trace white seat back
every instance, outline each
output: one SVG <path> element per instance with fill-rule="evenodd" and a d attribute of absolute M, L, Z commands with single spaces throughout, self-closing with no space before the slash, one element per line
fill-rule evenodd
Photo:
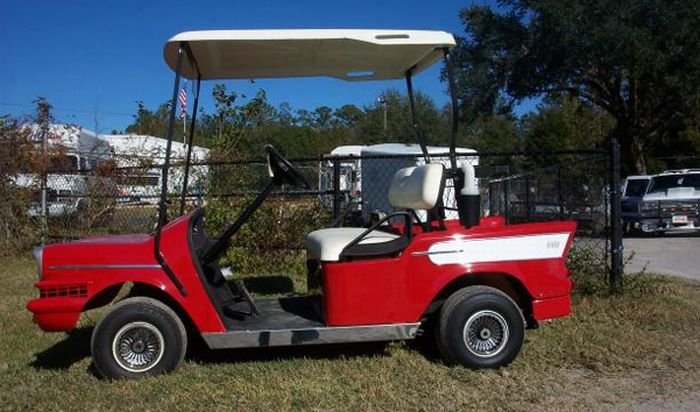
<path fill-rule="evenodd" d="M 434 208 L 439 199 L 444 178 L 444 166 L 438 162 L 429 164 L 401 169 L 396 172 L 390 186 L 388 198 L 389 202 L 393 207 L 416 210 L 428 210 Z"/>

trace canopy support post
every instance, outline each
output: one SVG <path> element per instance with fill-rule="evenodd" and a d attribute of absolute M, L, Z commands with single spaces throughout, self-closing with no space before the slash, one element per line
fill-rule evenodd
<path fill-rule="evenodd" d="M 176 119 L 175 118 L 181 73 L 182 63 L 185 52 L 186 42 L 181 42 L 178 49 L 178 56 L 176 66 L 176 74 L 174 84 L 173 93 L 170 105 L 170 113 L 167 137 L 166 151 L 162 171 L 161 193 L 159 205 L 159 210 L 157 226 L 154 241 L 154 253 L 157 261 L 166 273 L 169 278 L 178 289 L 183 296 L 187 296 L 187 291 L 165 261 L 161 253 L 160 246 L 162 228 L 165 224 L 167 220 L 167 199 L 168 177 L 172 144 Z"/>
<path fill-rule="evenodd" d="M 412 120 L 412 124 L 414 129 L 426 163 L 430 163 L 430 160 L 427 148 L 426 140 L 424 135 L 418 123 L 415 105 L 415 100 L 413 91 L 412 80 L 412 73 L 410 68 L 406 73 L 406 81 L 409 104 Z"/>
<path fill-rule="evenodd" d="M 188 182 L 190 169 L 191 155 L 193 147 L 193 139 L 195 128 L 201 84 L 201 75 L 198 75 L 196 86 L 195 99 L 193 108 L 193 112 L 191 117 L 190 128 L 187 144 L 187 151 L 186 155 L 185 166 L 182 189 L 180 201 L 180 215 L 184 214 L 185 203 L 188 187 Z"/>
<path fill-rule="evenodd" d="M 450 95 L 451 99 L 452 113 L 452 120 L 450 142 L 450 159 L 454 189 L 460 223 L 466 228 L 480 225 L 481 205 L 480 201 L 481 197 L 476 180 L 474 167 L 468 159 L 463 162 L 458 169 L 456 158 L 456 141 L 458 133 L 459 110 L 456 86 L 452 56 L 448 48 L 444 48 L 443 52 Z"/>
<path fill-rule="evenodd" d="M 456 142 L 458 133 L 459 111 L 455 77 L 454 76 L 454 68 L 452 60 L 452 56 L 448 48 L 443 49 L 443 50 L 450 96 L 452 109 L 452 118 L 450 142 L 450 160 L 452 169 L 456 170 L 457 166 L 456 157 Z"/>

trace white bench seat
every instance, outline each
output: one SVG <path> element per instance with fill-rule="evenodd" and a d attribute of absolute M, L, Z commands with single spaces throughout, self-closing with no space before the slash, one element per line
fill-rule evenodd
<path fill-rule="evenodd" d="M 314 231 L 308 234 L 306 240 L 306 248 L 309 254 L 316 259 L 323 261 L 328 261 L 332 262 L 340 260 L 340 255 L 347 245 L 367 230 L 364 228 L 327 228 Z M 364 237 L 358 244 L 372 244 L 389 242 L 400 237 L 399 235 L 385 232 L 378 230 L 374 230 Z"/>
<path fill-rule="evenodd" d="M 389 203 L 395 208 L 411 210 L 428 210 L 434 208 L 442 196 L 442 191 L 444 187 L 444 166 L 439 163 L 432 163 L 398 170 L 393 177 L 388 194 Z M 307 235 L 306 242 L 306 247 L 310 256 L 321 261 L 332 262 L 339 261 L 343 251 L 350 243 L 368 229 L 362 228 L 328 228 L 315 231 Z M 373 230 L 357 243 L 358 248 L 353 247 L 354 251 L 346 251 L 346 255 L 357 257 L 362 256 L 369 256 L 390 255 L 399 251 L 406 247 L 410 238 L 410 233 L 403 237 L 378 230 Z M 401 238 L 406 242 L 393 242 Z M 366 246 L 377 244 L 377 248 Z"/>

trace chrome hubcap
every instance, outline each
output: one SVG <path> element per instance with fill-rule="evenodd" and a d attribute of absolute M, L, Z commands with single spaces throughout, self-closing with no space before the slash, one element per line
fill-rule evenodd
<path fill-rule="evenodd" d="M 501 352 L 508 342 L 509 336 L 509 331 L 507 323 L 503 317 L 498 313 L 490 310 L 483 310 L 475 313 L 467 320 L 463 332 L 463 339 L 468 350 L 473 354 L 479 357 L 485 358 L 492 357 Z"/>
<path fill-rule="evenodd" d="M 149 370 L 159 363 L 165 350 L 164 339 L 160 331 L 152 324 L 145 322 L 132 322 L 124 326 L 117 332 L 113 341 L 112 348 L 113 356 L 116 362 L 123 368 L 128 371 L 136 373 L 141 373 Z"/>

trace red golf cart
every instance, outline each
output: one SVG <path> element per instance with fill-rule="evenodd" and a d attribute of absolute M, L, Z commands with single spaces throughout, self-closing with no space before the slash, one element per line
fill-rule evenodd
<path fill-rule="evenodd" d="M 468 162 L 459 162 L 455 153 L 457 106 L 450 50 L 456 42 L 450 33 L 431 31 L 351 30 L 256 30 L 252 31 L 205 31 L 180 33 L 165 44 L 164 58 L 175 74 L 157 229 L 151 234 L 93 237 L 69 243 L 48 245 L 34 252 L 39 265 L 39 297 L 27 303 L 36 323 L 45 331 L 68 331 L 75 327 L 82 312 L 111 303 L 125 284 L 133 285 L 127 297 L 115 303 L 94 328 L 90 347 L 97 372 L 107 378 L 136 378 L 175 370 L 183 360 L 188 339 L 186 327 L 200 335 L 211 349 L 401 340 L 411 340 L 421 333 L 434 333 L 445 362 L 477 368 L 491 368 L 509 364 L 520 351 L 526 327 L 535 327 L 538 321 L 569 314 L 571 281 L 564 263 L 575 231 L 574 221 L 507 225 L 501 217 L 480 218 L 479 195 L 473 168 Z M 414 121 L 412 77 L 443 58 L 452 96 L 453 118 L 449 166 L 431 161 L 422 132 L 415 130 L 426 163 L 398 170 L 386 195 L 394 211 L 367 228 L 334 227 L 317 230 L 307 235 L 309 285 L 318 285 L 320 291 L 306 296 L 253 299 L 242 282 L 227 282 L 218 263 L 232 238 L 272 191 L 280 186 L 309 188 L 304 175 L 271 146 L 266 148 L 270 179 L 266 187 L 229 227 L 212 236 L 204 230 L 204 209 L 183 215 L 189 165 L 188 153 L 179 217 L 167 219 L 166 199 L 177 95 L 182 77 L 196 81 L 196 96 L 188 139 L 192 143 L 201 80 L 325 76 L 351 81 L 405 78 Z M 442 194 L 449 179 L 453 182 L 459 219 L 446 220 Z"/>

